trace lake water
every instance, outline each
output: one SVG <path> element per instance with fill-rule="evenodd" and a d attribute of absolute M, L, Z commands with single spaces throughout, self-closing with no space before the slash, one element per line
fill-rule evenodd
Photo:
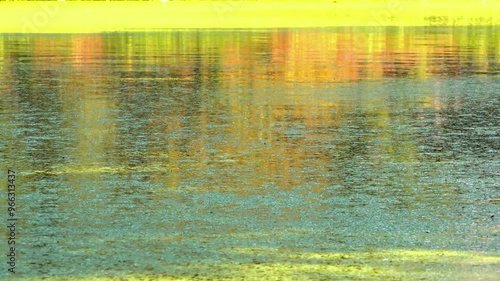
<path fill-rule="evenodd" d="M 209 31 L 194 30 L 145 33 L 113 33 L 89 35 L 0 35 L 0 158 L 5 180 L 7 168 L 17 172 L 17 279 L 30 280 L 46 277 L 124 277 L 139 276 L 202 279 L 240 278 L 260 280 L 494 280 L 500 272 L 499 206 L 500 170 L 500 34 L 497 27 L 441 27 L 389 28 L 357 28 Z M 6 237 L 2 243 L 2 253 L 8 253 Z M 9 276 L 3 260 L 2 277 Z M 0 202 L 7 207 L 6 194 Z"/>

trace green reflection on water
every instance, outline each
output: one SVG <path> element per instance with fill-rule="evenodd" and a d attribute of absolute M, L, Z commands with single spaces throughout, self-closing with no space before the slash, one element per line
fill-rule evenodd
<path fill-rule="evenodd" d="M 198 275 L 216 278 L 207 265 L 251 264 L 255 257 L 232 253 L 231 249 L 265 249 L 285 255 L 300 255 L 294 262 L 271 254 L 262 262 L 285 278 L 295 271 L 305 278 L 334 275 L 338 268 L 299 265 L 305 253 L 360 255 L 348 264 L 362 267 L 367 276 L 403 278 L 400 273 L 375 274 L 380 253 L 375 260 L 364 257 L 369 253 L 401 250 L 408 259 L 415 253 L 459 253 L 498 256 L 497 222 L 493 216 L 498 210 L 499 131 L 498 34 L 493 26 L 459 28 L 349 28 L 305 30 L 201 31 L 76 35 L 3 36 L 0 41 L 1 100 L 2 161 L 19 171 L 22 228 L 20 277 L 165 274 L 184 273 L 199 264 Z M 450 267 L 423 262 L 424 266 L 446 280 L 464 276 L 468 271 L 445 274 Z M 494 270 L 490 263 L 471 264 L 465 268 L 488 279 Z M 422 267 L 405 277 L 416 279 Z M 293 269 L 282 271 L 283 262 Z"/>

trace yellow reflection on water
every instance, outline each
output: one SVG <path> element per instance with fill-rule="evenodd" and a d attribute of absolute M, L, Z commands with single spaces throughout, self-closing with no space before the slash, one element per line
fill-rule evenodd
<path fill-rule="evenodd" d="M 392 121 L 385 96 L 342 96 L 336 93 L 345 84 L 399 78 L 427 79 L 436 76 L 459 76 L 468 73 L 495 73 L 490 61 L 498 61 L 498 37 L 493 28 L 485 28 L 478 32 L 473 29 L 461 28 L 434 29 L 424 28 L 343 28 L 334 30 L 286 31 L 228 33 L 217 31 L 204 33 L 199 31 L 181 32 L 34 37 L 31 44 L 20 44 L 25 56 L 33 56 L 34 76 L 49 70 L 53 78 L 62 81 L 57 94 L 63 102 L 63 110 L 76 125 L 78 144 L 75 154 L 75 167 L 60 167 L 48 173 L 76 173 L 116 172 L 128 170 L 171 171 L 170 186 L 177 186 L 185 174 L 178 174 L 188 167 L 202 172 L 214 167 L 225 169 L 233 165 L 247 166 L 249 170 L 262 172 L 255 180 L 272 175 L 281 175 L 280 187 L 292 186 L 308 180 L 294 177 L 292 170 L 307 168 L 310 164 L 307 159 L 314 159 L 318 169 L 328 166 L 331 156 L 312 153 L 302 148 L 328 142 L 333 134 L 319 134 L 318 131 L 331 132 L 343 126 L 346 114 L 361 106 L 375 116 L 369 122 L 384 133 L 376 137 L 388 141 L 394 137 L 388 128 Z M 164 138 L 165 145 L 146 145 L 144 155 L 154 159 L 163 159 L 160 163 L 152 162 L 140 167 L 128 168 L 127 162 L 134 158 L 124 154 L 120 161 L 114 160 L 105 164 L 94 156 L 105 157 L 120 138 L 117 128 L 118 97 L 125 105 L 137 99 L 138 103 L 127 109 L 133 112 L 146 106 L 155 107 L 154 103 L 143 105 L 138 96 L 169 95 L 179 88 L 186 88 L 180 98 L 188 97 L 198 90 L 197 111 L 189 112 L 193 104 L 181 103 L 169 114 L 156 114 L 152 107 L 144 118 L 150 121 L 138 133 L 144 134 L 145 141 L 152 141 L 151 133 L 180 133 L 195 126 L 198 131 L 187 141 L 188 147 L 182 148 L 186 143 Z M 400 150 L 402 143 L 392 143 L 399 147 L 391 147 L 382 142 L 369 152 L 375 166 L 379 155 L 393 151 L 405 151 L 398 159 L 410 162 L 415 158 L 415 147 L 406 139 L 406 149 Z M 440 101 L 439 93 L 424 95 L 423 105 L 437 109 Z M 7 45 L 1 55 L 15 57 L 20 50 Z M 202 136 L 214 136 L 221 135 L 226 141 L 212 143 Z M 197 123 L 182 123 L 179 117 L 191 115 Z M 228 121 L 220 123 L 213 112 L 223 112 Z M 195 161 L 188 164 L 178 162 L 189 156 Z M 121 89 L 115 98 L 108 95 L 117 89 Z M 376 89 L 376 84 L 366 84 L 367 89 Z M 328 180 L 319 177 L 318 182 L 325 185 Z M 14 71 L 4 68 L 12 76 Z"/>

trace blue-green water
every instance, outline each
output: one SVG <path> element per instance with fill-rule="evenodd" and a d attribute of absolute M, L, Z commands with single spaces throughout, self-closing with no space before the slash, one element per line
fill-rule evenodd
<path fill-rule="evenodd" d="M 500 118 L 500 39 L 497 27 L 472 27 L 464 28 L 347 28 L 310 30 L 185 31 L 83 35 L 5 35 L 0 37 L 0 115 L 2 176 L 7 180 L 7 168 L 17 172 L 17 277 L 26 280 L 45 277 L 86 277 L 142 275 L 199 279 L 271 276 L 277 280 L 337 279 L 430 280 L 493 280 L 499 269 L 499 240 Z M 459 253 L 465 260 L 436 261 L 426 256 L 408 264 L 399 256 L 399 264 L 392 264 L 391 256 L 377 259 L 384 251 L 407 251 L 435 256 Z M 288 255 L 326 255 L 345 253 L 348 264 L 343 271 L 329 271 L 323 260 L 292 258 Z M 468 255 L 488 256 L 488 261 L 468 259 Z M 7 194 L 2 199 L 4 222 L 6 218 Z M 0 276 L 10 277 L 4 261 Z M 6 232 L 1 252 L 8 253 Z M 326 268 L 303 268 L 312 264 Z"/>

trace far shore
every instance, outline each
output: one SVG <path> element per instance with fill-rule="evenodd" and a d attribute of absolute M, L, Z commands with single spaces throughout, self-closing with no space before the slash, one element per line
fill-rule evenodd
<path fill-rule="evenodd" d="M 175 1 L 163 2 L 158 1 L 150 2 L 52 2 L 31 1 L 27 2 L 0 2 L 0 33 L 84 33 L 178 29 L 224 29 L 237 28 L 242 29 L 352 26 L 445 26 L 500 25 L 500 4 L 485 3 L 469 4 L 400 4 L 396 2 L 391 4 L 338 4 L 324 1 L 318 2 L 311 1 L 273 2 L 216 1 L 198 2 L 179 2 Z"/>

